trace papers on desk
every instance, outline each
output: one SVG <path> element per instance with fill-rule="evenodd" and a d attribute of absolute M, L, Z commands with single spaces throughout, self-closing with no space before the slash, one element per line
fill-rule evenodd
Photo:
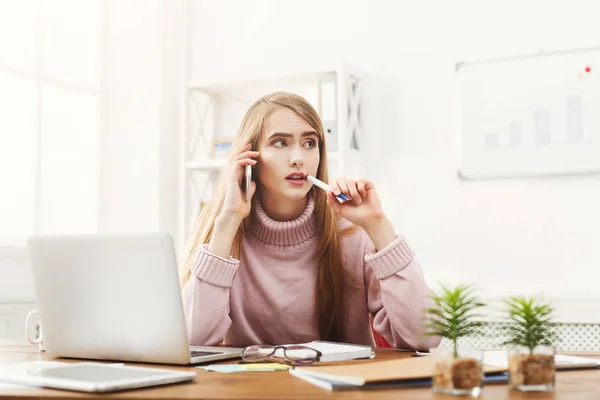
<path fill-rule="evenodd" d="M 218 372 L 223 373 L 246 372 L 269 372 L 281 370 L 287 370 L 291 368 L 291 367 L 285 364 L 275 363 L 252 363 L 248 364 L 217 364 L 206 366 L 195 367 L 207 371 Z"/>
<path fill-rule="evenodd" d="M 300 370 L 294 369 L 289 369 L 290 374 L 316 386 L 330 391 L 349 390 L 361 390 L 400 388 L 423 387 L 430 387 L 432 384 L 432 378 L 410 379 L 404 380 L 402 379 L 378 382 L 366 383 L 362 385 L 339 381 L 334 379 L 322 377 L 317 377 L 306 374 Z M 493 373 L 486 373 L 484 377 L 484 384 L 503 383 L 508 383 L 508 373 L 502 372 L 497 372 Z"/>
<path fill-rule="evenodd" d="M 400 387 L 430 386 L 433 372 L 430 356 L 422 356 L 368 363 L 355 363 L 326 366 L 297 367 L 290 371 L 291 374 L 315 385 L 328 390 L 385 388 Z M 506 382 L 508 375 L 505 368 L 489 366 L 485 366 L 485 382 Z"/>
<path fill-rule="evenodd" d="M 554 356 L 556 370 L 573 369 L 598 368 L 600 367 L 600 359 L 596 359 L 584 357 L 571 356 L 559 354 Z M 508 358 L 506 350 L 486 350 L 484 353 L 484 364 L 500 367 L 508 368 Z"/>

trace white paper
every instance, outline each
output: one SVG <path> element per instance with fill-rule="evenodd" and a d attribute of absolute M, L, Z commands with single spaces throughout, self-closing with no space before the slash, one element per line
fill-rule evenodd
<path fill-rule="evenodd" d="M 484 352 L 484 358 L 483 362 L 487 365 L 499 367 L 508 368 L 508 361 L 507 354 L 506 350 L 488 350 Z"/>
<path fill-rule="evenodd" d="M 600 359 L 564 355 L 560 354 L 556 354 L 554 357 L 557 368 L 558 367 L 568 368 L 569 365 L 578 365 L 582 364 L 595 363 L 600 367 Z M 506 350 L 489 350 L 484 352 L 484 364 L 500 367 L 508 368 L 508 359 Z"/>

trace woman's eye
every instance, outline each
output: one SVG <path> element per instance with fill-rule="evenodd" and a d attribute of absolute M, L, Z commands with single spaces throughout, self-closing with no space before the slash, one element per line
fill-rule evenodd
<path fill-rule="evenodd" d="M 316 142 L 312 140 L 305 142 L 305 147 L 309 148 L 313 148 L 316 147 Z"/>
<path fill-rule="evenodd" d="M 278 141 L 273 142 L 273 146 L 276 147 L 283 147 L 285 144 L 285 142 L 281 140 L 276 140 Z"/>

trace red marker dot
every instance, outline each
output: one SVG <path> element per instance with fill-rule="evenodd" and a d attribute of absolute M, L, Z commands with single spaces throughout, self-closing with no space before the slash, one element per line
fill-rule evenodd
<path fill-rule="evenodd" d="M 591 67 L 587 66 L 585 69 L 585 72 L 589 73 L 590 71 L 591 73 Z"/>

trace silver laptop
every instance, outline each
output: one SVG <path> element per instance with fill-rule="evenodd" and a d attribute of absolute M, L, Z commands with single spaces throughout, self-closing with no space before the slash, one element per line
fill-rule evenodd
<path fill-rule="evenodd" d="M 193 364 L 241 357 L 241 348 L 189 346 L 184 316 L 173 241 L 170 235 L 157 233 L 141 234 L 38 235 L 29 237 L 27 242 L 32 266 L 35 294 L 40 316 L 43 346 L 47 353 L 61 357 L 173 364 Z"/>

